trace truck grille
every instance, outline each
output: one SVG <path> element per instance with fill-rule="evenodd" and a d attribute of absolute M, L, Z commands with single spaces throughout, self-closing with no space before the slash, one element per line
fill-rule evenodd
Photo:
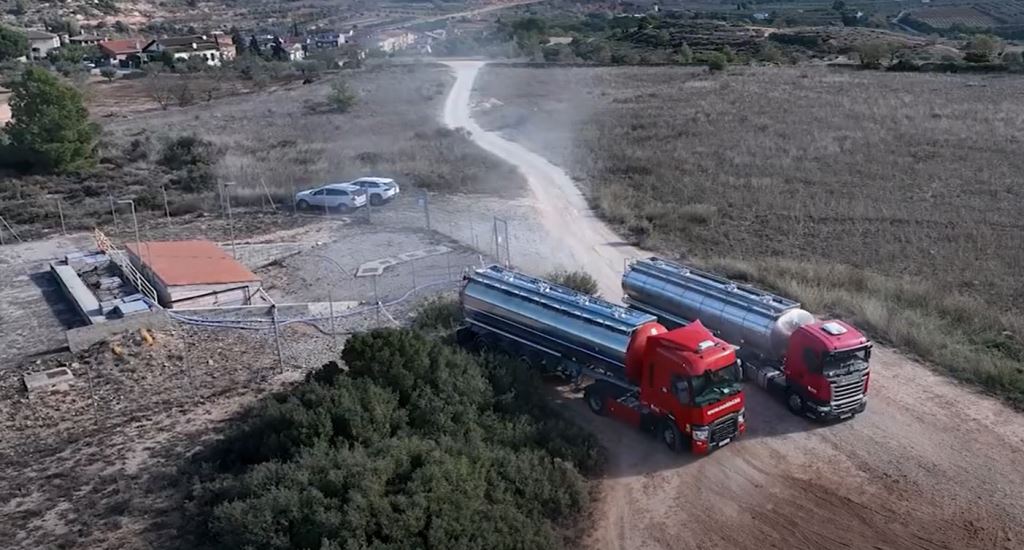
<path fill-rule="evenodd" d="M 859 406 L 862 401 L 864 394 L 865 376 L 865 372 L 860 372 L 853 375 L 830 380 L 831 390 L 831 406 L 834 413 L 840 415 L 851 412 Z"/>
<path fill-rule="evenodd" d="M 710 425 L 710 439 L 709 443 L 713 445 L 724 440 L 732 438 L 736 436 L 738 429 L 738 414 L 734 413 L 717 420 Z"/>

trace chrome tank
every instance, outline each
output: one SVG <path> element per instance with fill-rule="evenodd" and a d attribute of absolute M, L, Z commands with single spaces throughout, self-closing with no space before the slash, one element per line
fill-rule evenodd
<path fill-rule="evenodd" d="M 728 342 L 755 352 L 768 360 L 781 360 L 785 354 L 790 336 L 797 328 L 814 320 L 812 315 L 801 308 L 799 303 L 710 273 L 658 258 L 634 261 L 623 274 L 622 285 L 627 305 L 657 315 L 669 329 L 673 325 L 683 325 L 698 319 L 706 326 Z"/>
<path fill-rule="evenodd" d="M 637 328 L 657 320 L 651 315 L 630 309 L 499 266 L 495 265 L 468 273 L 460 298 L 466 322 L 526 343 L 533 347 L 581 362 L 622 369 L 631 335 Z"/>

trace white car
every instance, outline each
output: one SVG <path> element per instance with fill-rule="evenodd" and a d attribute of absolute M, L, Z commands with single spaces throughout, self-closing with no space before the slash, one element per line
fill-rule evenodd
<path fill-rule="evenodd" d="M 367 192 L 361 188 L 350 184 L 341 183 L 325 185 L 321 187 L 307 190 L 297 193 L 295 197 L 295 203 L 298 209 L 303 210 L 312 208 L 335 209 L 346 212 L 365 206 L 367 202 Z"/>
<path fill-rule="evenodd" d="M 379 205 L 394 199 L 400 193 L 400 187 L 392 178 L 368 177 L 363 177 L 348 183 L 363 189 L 369 194 L 369 200 L 371 205 Z"/>

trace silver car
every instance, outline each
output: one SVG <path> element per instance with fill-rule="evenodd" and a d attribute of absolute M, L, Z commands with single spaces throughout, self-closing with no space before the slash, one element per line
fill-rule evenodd
<path fill-rule="evenodd" d="M 370 177 L 363 177 L 348 183 L 368 191 L 370 204 L 376 206 L 387 202 L 397 197 L 400 191 L 399 185 L 392 178 Z"/>
<path fill-rule="evenodd" d="M 295 197 L 295 203 L 298 209 L 302 210 L 314 208 L 321 208 L 326 210 L 335 209 L 346 212 L 365 206 L 368 199 L 367 192 L 359 187 L 341 182 L 340 184 L 330 184 L 317 188 L 307 190 L 297 193 Z"/>

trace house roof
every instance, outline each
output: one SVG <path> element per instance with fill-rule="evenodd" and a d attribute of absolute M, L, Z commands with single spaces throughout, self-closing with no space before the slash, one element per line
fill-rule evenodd
<path fill-rule="evenodd" d="M 73 36 L 68 38 L 69 41 L 100 41 L 105 39 L 106 37 L 96 35 L 92 35 L 80 34 L 82 35 Z"/>
<path fill-rule="evenodd" d="M 52 39 L 57 37 L 57 35 L 43 31 L 29 29 L 24 31 L 24 33 L 29 40 L 45 40 Z"/>
<path fill-rule="evenodd" d="M 133 255 L 141 258 L 143 264 L 168 286 L 259 282 L 259 278 L 243 265 L 235 260 L 215 243 L 204 240 L 188 240 L 190 241 L 148 242 L 140 242 L 142 254 L 138 254 L 138 246 L 133 243 L 127 246 Z"/>
<path fill-rule="evenodd" d="M 146 42 L 140 39 L 125 39 L 121 40 L 109 40 L 101 42 L 98 45 L 101 51 L 108 55 L 121 55 L 126 54 L 139 53 L 146 44 Z"/>

